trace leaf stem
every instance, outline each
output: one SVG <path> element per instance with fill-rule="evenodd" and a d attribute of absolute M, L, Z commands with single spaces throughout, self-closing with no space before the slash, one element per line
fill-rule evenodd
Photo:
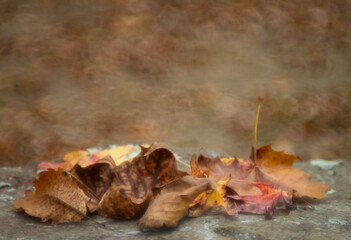
<path fill-rule="evenodd" d="M 256 166 L 257 160 L 257 131 L 259 115 L 260 112 L 261 102 L 262 101 L 259 97 L 259 102 L 257 110 L 255 123 L 254 138 L 254 163 Z"/>
<path fill-rule="evenodd" d="M 297 196 L 294 197 L 296 197 L 303 202 L 308 205 L 313 209 L 315 209 L 315 207 L 310 203 L 306 200 L 301 197 Z"/>

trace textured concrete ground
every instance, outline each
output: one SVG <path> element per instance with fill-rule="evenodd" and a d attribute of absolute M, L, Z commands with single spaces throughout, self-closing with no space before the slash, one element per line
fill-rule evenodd
<path fill-rule="evenodd" d="M 333 239 L 349 239 L 351 227 L 351 189 L 349 185 L 351 181 L 351 161 L 344 160 L 326 163 L 319 161 L 298 162 L 295 166 L 313 175 L 315 180 L 321 181 L 331 186 L 332 190 L 328 193 L 328 198 L 318 201 L 312 201 L 315 210 L 303 204 L 297 204 L 297 208 L 288 215 L 279 212 L 274 220 L 266 220 L 263 216 L 255 215 L 240 215 L 236 217 L 229 217 L 220 210 L 213 210 L 198 218 L 190 218 L 186 217 L 182 220 L 177 228 L 151 232 L 140 232 L 135 221 L 118 221 L 97 216 L 92 217 L 99 222 L 104 223 L 107 227 L 103 227 L 90 220 L 84 220 L 78 223 L 55 225 L 48 223 L 41 223 L 39 219 L 34 218 L 22 213 L 17 213 L 12 210 L 13 201 L 24 194 L 24 190 L 31 188 L 31 184 L 25 183 L 32 180 L 34 176 L 33 170 L 35 166 L 33 165 L 22 167 L 0 167 L 0 239 L 112 239 L 190 239 L 194 240 L 201 239 L 234 239 L 238 240 L 255 239 Z M 175 149 L 184 160 L 189 158 L 194 149 Z M 215 154 L 211 150 L 206 154 Z"/>

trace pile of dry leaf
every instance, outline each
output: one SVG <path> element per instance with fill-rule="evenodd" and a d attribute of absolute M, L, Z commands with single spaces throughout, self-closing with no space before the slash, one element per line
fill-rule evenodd
<path fill-rule="evenodd" d="M 137 150 L 133 147 L 125 146 L 108 149 L 92 154 L 87 151 L 77 151 L 66 154 L 63 163 L 58 164 L 46 163 L 39 164 L 38 169 L 48 169 L 38 174 L 38 178 L 34 181 L 35 191 L 26 191 L 26 200 L 17 199 L 14 204 L 14 209 L 42 219 L 42 221 L 52 220 L 53 223 L 76 222 L 91 214 L 96 213 L 104 217 L 120 219 L 140 219 L 138 223 L 141 229 L 148 228 L 174 227 L 185 214 L 196 217 L 213 207 L 223 207 L 228 214 L 249 213 L 264 214 L 268 217 L 272 217 L 277 204 L 281 203 L 289 209 L 293 197 L 300 197 L 324 198 L 329 187 L 321 182 L 310 182 L 311 176 L 307 173 L 291 167 L 299 157 L 272 150 L 270 145 L 264 146 L 252 152 L 251 159 L 231 158 L 211 158 L 201 155 L 194 154 L 190 162 L 190 173 L 178 170 L 176 156 L 169 150 L 154 144 L 148 147 L 140 146 L 141 150 L 138 155 L 129 160 L 124 157 Z"/>

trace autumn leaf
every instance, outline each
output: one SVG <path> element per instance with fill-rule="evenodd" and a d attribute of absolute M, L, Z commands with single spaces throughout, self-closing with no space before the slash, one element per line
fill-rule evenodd
<path fill-rule="evenodd" d="M 63 162 L 59 163 L 43 162 L 37 165 L 37 169 L 46 169 L 51 168 L 57 170 L 59 167 L 67 171 L 71 171 L 76 165 L 78 165 L 83 168 L 93 165 L 100 160 L 108 156 L 109 156 L 114 160 L 116 165 L 118 165 L 123 162 L 132 159 L 128 156 L 136 154 L 140 151 L 138 147 L 133 145 L 124 145 L 97 151 L 92 154 L 87 150 L 80 150 L 71 152 L 66 154 L 63 158 Z"/>
<path fill-rule="evenodd" d="M 187 173 L 179 170 L 177 162 L 174 153 L 167 149 L 160 146 L 156 144 L 153 144 L 148 148 L 141 146 L 141 153 L 136 157 L 132 160 L 132 164 L 134 164 L 138 170 L 138 174 L 145 179 L 146 183 L 151 187 L 159 187 L 164 185 L 180 177 L 187 175 Z"/>
<path fill-rule="evenodd" d="M 283 152 L 275 151 L 271 149 L 271 145 L 266 145 L 257 150 L 257 161 L 255 167 L 258 173 L 258 182 L 266 183 L 280 188 L 283 190 L 288 191 L 294 190 L 296 192 L 294 194 L 300 197 L 306 196 L 316 198 L 318 199 L 327 197 L 326 193 L 330 187 L 320 182 L 312 182 L 310 181 L 312 177 L 311 175 L 301 170 L 292 167 L 293 163 L 299 158 L 294 155 L 290 155 Z"/>
<path fill-rule="evenodd" d="M 143 214 L 148 206 L 149 202 L 152 198 L 152 188 L 163 186 L 168 183 L 187 174 L 188 173 L 178 170 L 176 160 L 174 154 L 170 151 L 155 144 L 152 144 L 149 148 L 141 147 L 141 153 L 131 161 L 126 161 L 119 165 L 114 167 L 115 177 L 110 187 L 100 201 L 98 211 L 100 215 L 120 219 L 133 219 L 137 218 Z"/>
<path fill-rule="evenodd" d="M 123 145 L 105 149 L 100 151 L 98 151 L 92 154 L 90 158 L 87 162 L 83 162 L 86 160 L 82 159 L 79 163 L 80 166 L 84 168 L 85 167 L 91 165 L 104 158 L 108 156 L 110 156 L 114 161 L 116 166 L 124 162 L 132 159 L 131 155 L 137 156 L 140 151 L 140 150 L 139 146 L 135 145 L 127 144 L 128 145 Z"/>
<path fill-rule="evenodd" d="M 228 195 L 227 197 L 237 200 L 244 201 L 244 203 L 237 203 L 237 211 L 240 212 L 246 213 L 265 214 L 269 218 L 273 217 L 274 209 L 279 202 L 287 204 L 291 204 L 291 195 L 284 191 L 280 189 L 272 187 L 268 184 L 264 184 L 252 183 L 252 185 L 256 186 L 261 190 L 262 194 L 258 195 L 248 195 L 244 196 L 232 195 Z"/>
<path fill-rule="evenodd" d="M 35 191 L 26 191 L 26 200 L 22 199 L 17 199 L 14 204 L 14 209 L 17 211 L 24 211 L 28 214 L 35 217 L 41 218 L 43 222 L 51 220 L 53 224 L 69 222 L 77 222 L 84 218 L 87 212 L 87 203 L 89 199 L 69 174 L 62 169 L 54 170 L 50 168 L 47 172 L 43 172 L 39 175 L 39 179 L 34 181 Z"/>
<path fill-rule="evenodd" d="M 146 212 L 140 220 L 139 225 L 140 229 L 148 228 L 173 227 L 177 226 L 179 221 L 186 213 L 189 209 L 190 205 L 199 194 L 208 190 L 210 191 L 216 189 L 216 185 L 214 181 L 210 179 L 206 178 L 197 178 L 193 176 L 185 176 L 166 185 L 152 202 Z"/>
<path fill-rule="evenodd" d="M 320 199 L 327 197 L 326 193 L 329 188 L 330 187 L 320 182 L 311 182 L 311 175 L 303 171 L 291 167 L 293 164 L 299 157 L 287 154 L 282 151 L 280 152 L 272 150 L 270 145 L 264 146 L 257 150 L 257 135 L 258 121 L 261 103 L 264 100 L 259 98 L 259 102 L 256 116 L 254 136 L 254 147 L 251 156 L 252 163 L 256 178 L 256 182 L 261 183 L 266 183 L 272 186 L 278 187 L 286 191 L 291 191 L 298 197 L 306 196 Z"/>
<path fill-rule="evenodd" d="M 63 158 L 63 162 L 61 163 L 59 163 L 43 162 L 39 164 L 38 163 L 37 169 L 47 169 L 51 168 L 55 170 L 58 170 L 58 168 L 61 168 L 65 170 L 70 171 L 81 159 L 86 158 L 90 159 L 89 155 L 90 155 L 88 151 L 84 150 L 79 150 L 77 151 L 72 152 L 65 154 L 65 156 Z"/>
<path fill-rule="evenodd" d="M 92 191 L 97 198 L 101 198 L 110 186 L 115 176 L 114 172 L 113 167 L 108 161 L 113 161 L 111 157 L 107 156 L 106 158 L 102 159 L 94 164 L 84 168 L 77 164 L 72 170 L 72 175 L 76 176 L 80 180 L 79 183 L 81 183 Z"/>
<path fill-rule="evenodd" d="M 109 217 L 119 219 L 133 219 L 137 218 L 144 213 L 148 205 L 149 201 L 151 197 L 151 188 L 142 176 L 140 176 L 139 171 L 136 165 L 130 162 L 126 162 L 118 166 L 116 166 L 115 170 L 117 174 L 116 175 L 110 187 L 107 191 L 103 196 L 99 204 L 98 210 L 99 214 L 105 217 Z"/>
<path fill-rule="evenodd" d="M 114 163 L 113 159 L 109 155 L 105 158 L 100 160 L 96 163 L 87 167 L 83 168 L 77 164 L 72 170 L 72 175 L 76 177 L 77 182 L 82 189 L 85 193 L 85 194 L 91 198 L 87 205 L 90 213 L 92 213 L 96 211 L 98 207 L 100 201 L 102 197 L 105 193 L 110 187 L 115 177 L 114 171 L 113 167 L 115 166 L 113 163 L 111 167 L 110 161 Z"/>
<path fill-rule="evenodd" d="M 137 192 L 133 192 L 131 188 L 122 187 L 115 184 L 113 184 L 105 194 L 101 200 L 98 207 L 98 214 L 104 217 L 108 217 L 118 219 L 126 219 L 128 220 L 135 219 L 141 216 L 146 210 L 152 197 L 151 193 L 147 189 L 143 189 L 143 185 L 139 185 L 139 188 L 133 189 Z"/>
<path fill-rule="evenodd" d="M 326 185 L 319 182 L 310 182 L 311 176 L 305 172 L 292 167 L 293 163 L 299 158 L 294 155 L 285 154 L 284 152 L 278 152 L 271 149 L 271 145 L 266 145 L 257 150 L 257 161 L 234 158 L 231 162 L 226 159 L 223 162 L 219 157 L 215 158 L 208 158 L 202 155 L 192 157 L 192 162 L 191 167 L 195 166 L 199 169 L 191 172 L 201 171 L 207 172 L 208 176 L 218 181 L 227 179 L 230 175 L 233 179 L 226 185 L 231 188 L 239 195 L 259 195 L 261 190 L 256 186 L 249 183 L 254 182 L 268 184 L 280 188 L 285 191 L 290 192 L 294 191 L 297 196 L 305 196 L 317 198 L 322 198 L 326 197 L 326 191 L 330 188 Z M 244 181 L 236 181 L 235 179 L 246 180 Z"/>

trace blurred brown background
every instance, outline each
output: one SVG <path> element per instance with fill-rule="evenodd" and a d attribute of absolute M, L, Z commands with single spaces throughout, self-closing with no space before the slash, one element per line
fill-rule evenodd
<path fill-rule="evenodd" d="M 295 1 L 251 0 L 224 1 L 197 0 L 193 1 L 139 0 L 107 0 L 103 1 L 59 0 L 24 1 L 20 0 L 0 0 L 0 165 L 17 165 L 59 158 L 67 151 L 116 143 L 151 142 L 156 141 L 168 147 L 200 147 L 211 148 L 241 157 L 248 157 L 253 143 L 253 134 L 258 95 L 264 98 L 259 125 L 258 145 L 273 143 L 273 148 L 296 154 L 305 159 L 318 158 L 330 159 L 351 157 L 351 0 L 299 0 Z"/>

